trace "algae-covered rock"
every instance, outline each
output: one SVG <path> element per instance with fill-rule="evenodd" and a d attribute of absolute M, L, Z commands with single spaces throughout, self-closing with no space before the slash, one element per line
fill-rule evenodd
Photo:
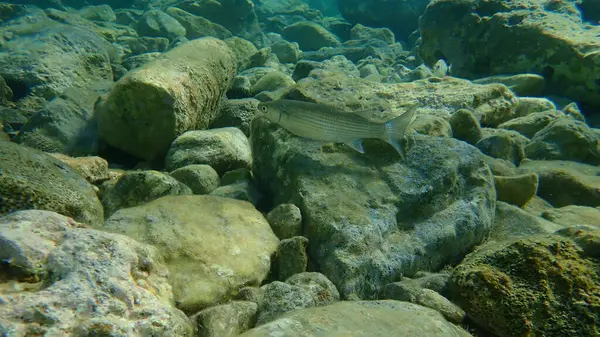
<path fill-rule="evenodd" d="M 560 160 L 570 160 L 595 165 L 600 164 L 600 134 L 595 131 L 582 122 L 568 118 L 558 118 L 536 134 L 525 149 L 525 153 L 528 158 L 535 159 Z"/>
<path fill-rule="evenodd" d="M 483 136 L 483 134 L 479 122 L 472 112 L 466 109 L 461 109 L 454 112 L 449 120 L 452 130 L 452 134 L 454 138 L 461 140 L 473 145 L 477 143 Z"/>
<path fill-rule="evenodd" d="M 582 336 L 596 336 L 600 331 L 600 318 L 597 313 L 600 303 L 600 249 L 593 256 L 589 245 L 592 239 L 598 246 L 600 236 L 596 234 L 595 238 L 589 237 L 586 242 L 589 246 L 584 248 L 570 238 L 557 235 L 541 235 L 504 242 L 491 242 L 470 255 L 454 270 L 450 287 L 453 294 L 453 300 L 463 308 L 474 322 L 498 336 L 524 336 L 528 335 L 553 336 L 565 335 Z"/>
<path fill-rule="evenodd" d="M 273 266 L 271 272 L 274 276 L 275 280 L 285 281 L 294 274 L 302 273 L 306 271 L 308 261 L 308 257 L 306 253 L 306 248 L 309 240 L 302 236 L 296 236 L 291 238 L 281 240 L 277 249 L 276 257 L 273 262 Z"/>
<path fill-rule="evenodd" d="M 555 207 L 561 207 L 571 205 L 589 206 L 594 207 L 600 205 L 600 167 L 567 161 L 543 161 L 525 160 L 518 169 L 522 172 L 535 172 L 539 177 L 538 195 L 550 203 Z"/>
<path fill-rule="evenodd" d="M 154 247 L 136 241 L 126 236 L 94 230 L 54 212 L 33 210 L 16 212 L 0 217 L 0 258 L 4 264 L 0 272 L 2 301 L 0 301 L 0 330 L 3 335 L 10 336 L 42 335 L 51 336 L 193 336 L 193 327 L 185 314 L 173 306 L 173 296 L 165 264 Z"/>
<path fill-rule="evenodd" d="M 80 222 L 91 225 L 96 225 L 103 222 L 103 209 L 92 185 L 68 165 L 42 152 L 10 142 L 0 142 L 0 203 L 0 214 L 21 210 L 36 209 L 53 211 L 72 218 Z"/>
<path fill-rule="evenodd" d="M 270 228 L 266 219 L 250 203 L 222 197 L 199 195 L 166 196 L 136 207 L 122 209 L 113 214 L 106 222 L 103 229 L 128 235 L 140 241 L 154 245 L 164 257 L 170 272 L 170 282 L 172 286 L 177 306 L 189 314 L 229 299 L 241 287 L 247 285 L 259 285 L 266 276 L 270 267 L 270 257 L 277 248 L 278 240 Z"/>
<path fill-rule="evenodd" d="M 232 301 L 225 304 L 214 306 L 203 310 L 193 315 L 190 319 L 196 324 L 198 331 L 198 336 L 205 337 L 233 337 L 237 336 L 253 327 L 256 320 L 257 304 L 249 301 Z"/>
<path fill-rule="evenodd" d="M 419 52 L 427 64 L 433 65 L 442 55 L 452 66 L 452 72 L 456 77 L 475 78 L 495 75 L 533 73 L 544 76 L 550 91 L 593 106 L 600 106 L 600 85 L 597 75 L 600 70 L 600 44 L 598 37 L 600 26 L 585 24 L 575 3 L 563 1 L 550 2 L 538 0 L 515 0 L 503 1 L 471 0 L 435 0 L 430 3 L 419 21 L 421 40 Z"/>
<path fill-rule="evenodd" d="M 586 226 L 595 227 L 600 229 L 600 207 L 591 207 L 571 205 L 543 211 L 541 215 L 544 218 L 555 223 L 561 224 L 565 226 Z"/>
<path fill-rule="evenodd" d="M 158 171 L 132 171 L 124 174 L 109 188 L 103 192 L 102 203 L 105 210 L 105 216 L 108 217 L 118 210 L 124 208 L 136 206 L 167 195 L 185 195 L 192 194 L 192 190 L 188 186 L 169 175 Z"/>
<path fill-rule="evenodd" d="M 314 51 L 324 47 L 335 47 L 340 45 L 341 43 L 338 38 L 324 27 L 316 23 L 307 21 L 300 21 L 288 26 L 284 28 L 283 35 L 288 41 L 297 42 L 301 50 L 310 51 Z"/>
<path fill-rule="evenodd" d="M 516 176 L 504 177 L 506 176 L 494 176 L 495 186 L 498 200 L 502 201 L 521 207 L 525 205 L 530 200 L 535 196 L 538 188 L 538 176 L 534 173 L 529 173 Z"/>
<path fill-rule="evenodd" d="M 526 137 L 531 138 L 539 131 L 543 129 L 555 120 L 565 115 L 557 110 L 548 110 L 543 112 L 537 112 L 529 114 L 523 117 L 518 117 L 503 123 L 498 126 L 499 128 L 516 131 Z"/>
<path fill-rule="evenodd" d="M 501 201 L 497 201 L 496 206 L 494 221 L 490 235 L 490 240 L 503 241 L 507 239 L 512 239 L 521 238 L 537 234 L 550 234 L 565 227 L 565 225 L 554 223 L 539 216 L 539 214 L 532 214 L 531 210 L 527 211 L 519 207 Z"/>
<path fill-rule="evenodd" d="M 108 167 L 108 162 L 104 159 L 100 157 L 79 157 L 75 158 L 60 154 L 52 154 L 50 155 L 68 165 L 89 182 L 93 184 L 100 183 L 110 178 Z"/>
<path fill-rule="evenodd" d="M 217 188 L 221 182 L 218 174 L 210 165 L 188 165 L 175 170 L 170 173 L 171 176 L 189 187 L 194 194 L 206 194 Z"/>
<path fill-rule="evenodd" d="M 233 52 L 221 41 L 214 38 L 201 38 L 184 43 L 166 53 L 160 57 L 128 73 L 116 83 L 112 90 L 97 103 L 96 111 L 100 136 L 109 144 L 124 151 L 147 160 L 153 160 L 165 155 L 172 141 L 178 136 L 189 130 L 206 128 L 217 114 L 217 107 L 235 72 L 235 58 Z"/>
<path fill-rule="evenodd" d="M 250 125 L 251 121 L 258 112 L 257 106 L 259 101 L 253 98 L 248 98 L 246 99 L 228 99 L 221 104 L 220 110 L 218 116 L 213 121 L 210 126 L 210 128 L 237 127 L 248 137 L 250 136 Z"/>
<path fill-rule="evenodd" d="M 186 36 L 186 29 L 174 18 L 168 14 L 158 9 L 153 9 L 144 13 L 144 14 L 136 24 L 136 29 L 140 36 L 159 37 L 163 37 L 172 40 L 180 36 Z"/>
<path fill-rule="evenodd" d="M 170 7 L 166 9 L 166 13 L 177 20 L 185 29 L 186 37 L 191 40 L 203 37 L 210 36 L 221 39 L 230 38 L 232 35 L 230 31 L 221 25 L 214 23 L 204 17 L 195 15 L 175 7 Z"/>
<path fill-rule="evenodd" d="M 536 74 L 518 74 L 514 75 L 498 75 L 481 78 L 475 80 L 472 82 L 479 84 L 501 83 L 505 85 L 516 94 L 519 96 L 537 96 L 542 95 L 546 87 L 546 81 L 543 76 Z"/>
<path fill-rule="evenodd" d="M 413 336 L 444 337 L 470 337 L 469 333 L 447 321 L 439 312 L 412 303 L 390 300 L 380 301 L 343 301 L 328 305 L 297 310 L 288 313 L 273 321 L 250 330 L 239 337 L 258 337 L 268 335 L 277 335 L 307 337 L 321 334 L 329 336 L 342 336 L 347 335 L 365 337 Z"/>
<path fill-rule="evenodd" d="M 489 136 L 484 135 L 484 137 L 474 145 L 484 153 L 492 157 L 506 160 L 516 165 L 518 165 L 525 156 L 524 150 L 529 142 L 529 139 L 514 131 L 498 129 L 499 130 L 493 130 Z"/>

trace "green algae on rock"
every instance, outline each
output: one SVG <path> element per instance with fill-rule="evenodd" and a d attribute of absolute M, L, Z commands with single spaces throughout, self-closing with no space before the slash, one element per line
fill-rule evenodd
<path fill-rule="evenodd" d="M 34 209 L 54 211 L 63 215 L 71 217 L 77 221 L 90 225 L 96 225 L 103 222 L 103 209 L 92 185 L 66 164 L 43 152 L 10 142 L 0 142 L 0 203 L 0 214 L 21 210 Z"/>
<path fill-rule="evenodd" d="M 112 90 L 96 104 L 99 134 L 107 143 L 128 153 L 147 160 L 153 160 L 165 155 L 171 143 L 176 137 L 189 130 L 206 128 L 217 114 L 217 107 L 235 72 L 235 61 L 233 52 L 222 41 L 212 38 L 202 38 L 184 43 L 164 54 L 160 57 L 128 73 L 116 83 Z"/>
<path fill-rule="evenodd" d="M 583 247 L 570 238 L 557 235 L 539 235 L 526 238 L 502 242 L 492 242 L 483 246 L 478 250 L 467 257 L 454 271 L 450 286 L 453 298 L 476 323 L 499 336 L 596 336 L 600 331 L 600 320 L 598 313 L 600 306 L 600 264 L 598 259 L 600 250 L 595 251 L 596 255 L 591 255 L 590 245 Z M 597 231 L 583 240 L 598 247 L 600 237 Z"/>
<path fill-rule="evenodd" d="M 228 299 L 244 285 L 259 285 L 266 277 L 269 271 L 271 255 L 276 251 L 278 240 L 263 215 L 248 202 L 214 196 L 200 195 L 164 196 L 139 206 L 119 210 L 108 219 L 102 229 L 127 235 L 141 241 L 155 246 L 163 256 L 170 271 L 170 278 L 177 306 L 187 313 L 192 313 Z"/>

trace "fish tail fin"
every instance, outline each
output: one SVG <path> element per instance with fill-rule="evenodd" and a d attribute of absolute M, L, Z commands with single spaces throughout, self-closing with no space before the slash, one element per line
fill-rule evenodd
<path fill-rule="evenodd" d="M 402 148 L 401 141 L 404 137 L 405 134 L 408 127 L 414 120 L 416 116 L 415 113 L 417 109 L 417 105 L 415 104 L 407 111 L 401 115 L 385 123 L 385 129 L 384 134 L 382 139 L 394 147 L 404 161 L 405 158 L 404 149 Z"/>

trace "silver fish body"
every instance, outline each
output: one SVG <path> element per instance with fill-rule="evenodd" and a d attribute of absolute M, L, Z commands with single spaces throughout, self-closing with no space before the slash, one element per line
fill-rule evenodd
<path fill-rule="evenodd" d="M 385 123 L 378 123 L 370 121 L 355 113 L 348 113 L 329 105 L 292 100 L 281 99 L 273 101 L 259 103 L 258 107 L 262 117 L 278 124 L 292 133 L 303 138 L 321 141 L 344 143 L 364 154 L 362 142 L 367 138 L 376 138 L 386 141 L 395 148 L 403 159 L 404 153 L 399 142 L 403 138 L 407 127 L 413 120 L 415 116 L 416 105 L 403 114 Z"/>

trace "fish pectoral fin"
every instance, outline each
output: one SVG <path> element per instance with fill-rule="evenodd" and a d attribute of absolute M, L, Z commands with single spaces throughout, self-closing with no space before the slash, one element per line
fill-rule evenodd
<path fill-rule="evenodd" d="M 345 144 L 357 151 L 363 154 L 365 153 L 363 145 L 363 141 L 362 139 L 358 139 L 350 142 L 346 142 Z"/>

